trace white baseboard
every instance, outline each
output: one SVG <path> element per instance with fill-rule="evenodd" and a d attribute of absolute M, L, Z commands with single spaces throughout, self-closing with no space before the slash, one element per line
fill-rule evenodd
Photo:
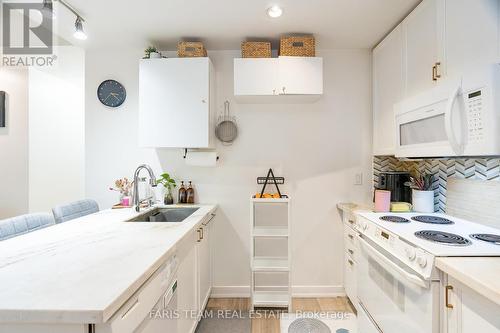
<path fill-rule="evenodd" d="M 304 298 L 309 297 L 321 298 L 324 297 L 336 297 L 345 296 L 345 290 L 343 286 L 292 286 L 292 297 Z M 250 297 L 250 286 L 213 286 L 211 296 L 213 298 L 246 298 Z M 276 289 L 276 287 L 267 287 L 271 290 Z"/>

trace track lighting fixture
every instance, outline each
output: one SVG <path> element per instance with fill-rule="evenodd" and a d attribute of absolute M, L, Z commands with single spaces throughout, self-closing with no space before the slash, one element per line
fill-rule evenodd
<path fill-rule="evenodd" d="M 86 40 L 87 38 L 87 36 L 83 29 L 83 19 L 79 16 L 77 16 L 75 23 L 75 31 L 73 35 L 76 39 L 82 40 Z"/>

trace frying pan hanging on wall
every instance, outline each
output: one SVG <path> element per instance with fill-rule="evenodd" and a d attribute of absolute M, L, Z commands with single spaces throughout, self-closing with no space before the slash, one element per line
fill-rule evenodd
<path fill-rule="evenodd" d="M 5 91 L 0 91 L 0 127 L 5 127 L 6 125 L 6 95 Z"/>

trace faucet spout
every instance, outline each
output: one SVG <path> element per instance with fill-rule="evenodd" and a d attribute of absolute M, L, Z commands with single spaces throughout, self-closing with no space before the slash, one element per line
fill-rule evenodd
<path fill-rule="evenodd" d="M 133 204 L 135 207 L 135 209 L 138 213 L 140 210 L 140 201 L 138 187 L 139 177 L 140 173 L 143 169 L 147 170 L 148 173 L 150 178 L 150 182 L 149 182 L 152 187 L 156 187 L 157 185 L 156 178 L 152 169 L 149 165 L 143 164 L 142 164 L 135 170 L 134 175 L 133 196 Z M 149 200 L 149 204 L 151 205 L 151 200 Z"/>

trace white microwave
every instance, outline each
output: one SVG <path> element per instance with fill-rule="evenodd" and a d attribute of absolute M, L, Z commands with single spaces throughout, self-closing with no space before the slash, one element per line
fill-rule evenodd
<path fill-rule="evenodd" d="M 394 108 L 396 128 L 396 157 L 438 157 L 461 156 L 489 156 L 500 155 L 500 65 L 496 64 L 466 74 L 456 79 L 449 79 L 430 91 L 395 104 Z"/>

